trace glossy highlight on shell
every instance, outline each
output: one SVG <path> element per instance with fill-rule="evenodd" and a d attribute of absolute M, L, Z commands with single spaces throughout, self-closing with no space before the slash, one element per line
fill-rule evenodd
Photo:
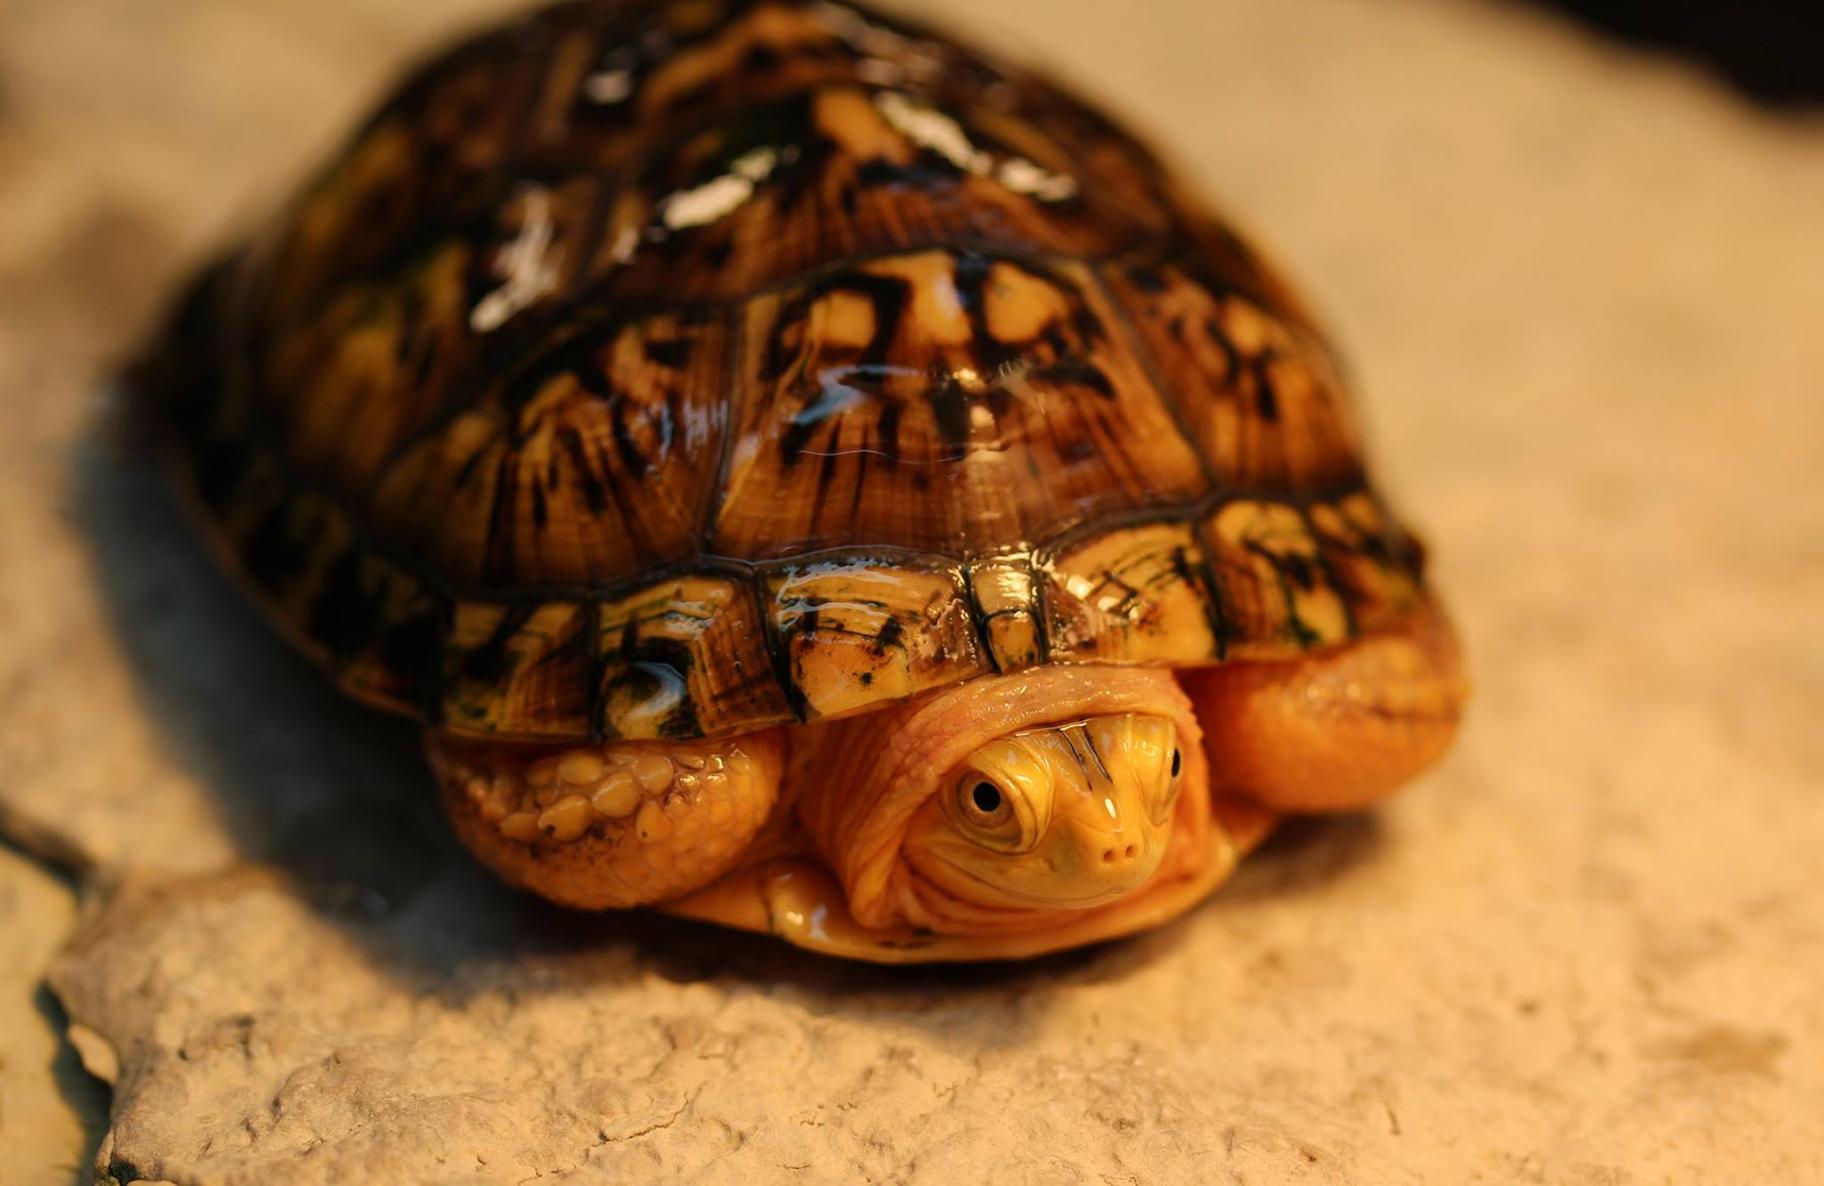
<path fill-rule="evenodd" d="M 197 283 L 140 376 L 159 400 L 217 551 L 353 696 L 422 718 L 428 758 L 456 835 L 503 879 L 579 909 L 655 907 L 854 958 L 888 962 L 1023 957 L 1154 927 L 1199 902 L 1285 812 L 1354 809 L 1385 795 L 1439 757 L 1454 734 L 1465 693 L 1453 633 L 1423 581 L 1421 552 L 1369 486 L 1335 359 L 1285 285 L 1130 136 L 1059 88 L 909 25 L 831 0 L 571 0 L 464 43 L 413 75 L 278 219 Z"/>
<path fill-rule="evenodd" d="M 1421 598 L 1419 552 L 1367 484 L 1334 360 L 1308 318 L 1262 261 L 1178 188 L 1146 148 L 1063 91 L 895 20 L 817 0 L 563 3 L 448 53 L 411 78 L 269 232 L 198 285 L 161 366 L 202 500 L 249 580 L 352 692 L 460 735 L 554 740 L 714 737 L 866 711 L 930 689 L 1045 662 L 1194 664 L 1296 655 L 1401 619 Z"/>

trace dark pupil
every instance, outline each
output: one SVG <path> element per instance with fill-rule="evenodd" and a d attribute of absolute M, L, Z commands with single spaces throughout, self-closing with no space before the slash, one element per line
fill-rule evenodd
<path fill-rule="evenodd" d="M 1000 792 L 993 784 L 982 782 L 973 787 L 972 800 L 976 808 L 986 815 L 992 815 L 1000 807 L 1002 800 Z"/>
<path fill-rule="evenodd" d="M 1181 766 L 1181 752 L 1175 748 L 1172 755 L 1170 771 L 1171 776 L 1175 777 L 1179 774 Z"/>

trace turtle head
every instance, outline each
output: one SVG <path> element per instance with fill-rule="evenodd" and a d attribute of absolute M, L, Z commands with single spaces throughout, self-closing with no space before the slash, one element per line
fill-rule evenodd
<path fill-rule="evenodd" d="M 953 896 L 979 906 L 1021 909 L 1082 909 L 1106 904 L 1139 887 L 1156 871 L 1166 851 L 1185 764 L 1173 722 L 1161 716 L 1124 713 L 1012 732 L 977 747 L 948 774 L 914 821 L 906 842 L 906 857 L 921 874 Z"/>

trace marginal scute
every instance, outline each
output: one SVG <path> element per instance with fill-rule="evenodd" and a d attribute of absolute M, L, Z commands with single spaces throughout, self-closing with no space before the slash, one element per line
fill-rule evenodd
<path fill-rule="evenodd" d="M 1226 658 L 1282 658 L 1290 653 L 1345 641 L 1352 632 L 1347 606 L 1326 571 L 1317 539 L 1302 514 L 1292 505 L 1258 500 L 1234 500 L 1223 505 L 1204 524 L 1226 632 Z"/>
<path fill-rule="evenodd" d="M 1206 580 L 1203 552 L 1189 523 L 1158 523 L 1118 529 L 1069 548 L 1045 567 L 1044 597 L 1051 658 L 1058 661 L 1185 664 L 1212 661 L 1222 654 Z"/>
<path fill-rule="evenodd" d="M 354 527 L 344 512 L 330 500 L 310 490 L 292 490 L 253 526 L 244 545 L 248 574 L 280 613 L 292 621 L 306 620 L 317 596 L 336 563 L 357 550 Z"/>
<path fill-rule="evenodd" d="M 462 601 L 455 605 L 442 676 L 441 727 L 457 735 L 529 738 L 586 736 L 589 732 L 588 695 L 590 664 L 589 608 L 586 603 L 558 602 L 521 606 Z"/>
<path fill-rule="evenodd" d="M 990 672 L 993 666 L 977 643 L 969 603 L 958 574 L 949 568 L 903 561 L 858 560 L 825 562 L 782 571 L 768 579 L 773 627 L 790 668 L 791 691 L 805 720 L 839 717 Z"/>
<path fill-rule="evenodd" d="M 1306 512 L 1328 567 L 1348 603 L 1358 631 L 1368 632 L 1393 628 L 1409 616 L 1424 597 L 1417 557 L 1390 525 L 1373 495 L 1362 489 L 1333 502 L 1311 504 Z"/>
<path fill-rule="evenodd" d="M 1037 602 L 1037 583 L 1030 558 L 1026 554 L 991 558 L 969 566 L 968 583 L 979 614 L 991 658 L 997 670 L 1004 673 L 1034 666 L 1045 660 L 1044 630 Z"/>
<path fill-rule="evenodd" d="M 609 739 L 646 739 L 718 735 L 791 722 L 794 718 L 774 672 L 757 599 L 750 581 L 714 576 L 689 576 L 656 584 L 632 596 L 603 604 L 600 610 L 599 732 Z"/>
<path fill-rule="evenodd" d="M 251 552 L 257 532 L 271 524 L 271 518 L 291 491 L 284 466 L 270 450 L 248 447 L 242 442 L 211 442 L 198 456 L 199 495 L 216 517 L 223 537 L 242 557 Z"/>
<path fill-rule="evenodd" d="M 435 677 L 443 628 L 441 599 L 417 577 L 372 551 L 363 551 L 346 562 L 312 608 L 306 629 L 327 648 L 345 687 L 358 698 L 389 707 L 418 710 Z"/>

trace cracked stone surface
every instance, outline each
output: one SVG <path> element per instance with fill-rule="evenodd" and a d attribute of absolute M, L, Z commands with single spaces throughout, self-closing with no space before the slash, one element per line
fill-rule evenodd
<path fill-rule="evenodd" d="M 556 1181 L 1564 1183 L 1824 1181 L 1815 1117 L 1824 1113 L 1824 733 L 1824 499 L 1824 335 L 1824 126 L 1752 111 L 1697 74 L 1586 41 L 1551 20 L 1469 0 L 1158 3 L 1145 11 L 1082 0 L 943 1 L 930 8 L 1073 72 L 1181 156 L 1300 276 L 1354 358 L 1381 472 L 1429 537 L 1466 635 L 1479 699 L 1455 756 L 1384 811 L 1290 830 L 1204 908 L 1158 934 L 1017 968 L 890 971 L 836 965 L 753 939 L 652 918 L 569 916 L 498 888 L 466 862 L 437 816 L 409 727 L 342 703 L 207 566 L 110 399 L 106 375 L 186 263 L 281 191 L 401 58 L 494 3 L 29 1 L 0 9 L 0 833 L 75 875 L 83 900 L 0 849 L 0 1183 L 59 1181 L 95 1139 L 106 1175 L 184 1185 Z M 38 969 L 61 942 L 47 973 L 85 1063 L 115 1084 L 106 1132 L 84 1135 L 79 1077 L 58 1071 Z"/>

